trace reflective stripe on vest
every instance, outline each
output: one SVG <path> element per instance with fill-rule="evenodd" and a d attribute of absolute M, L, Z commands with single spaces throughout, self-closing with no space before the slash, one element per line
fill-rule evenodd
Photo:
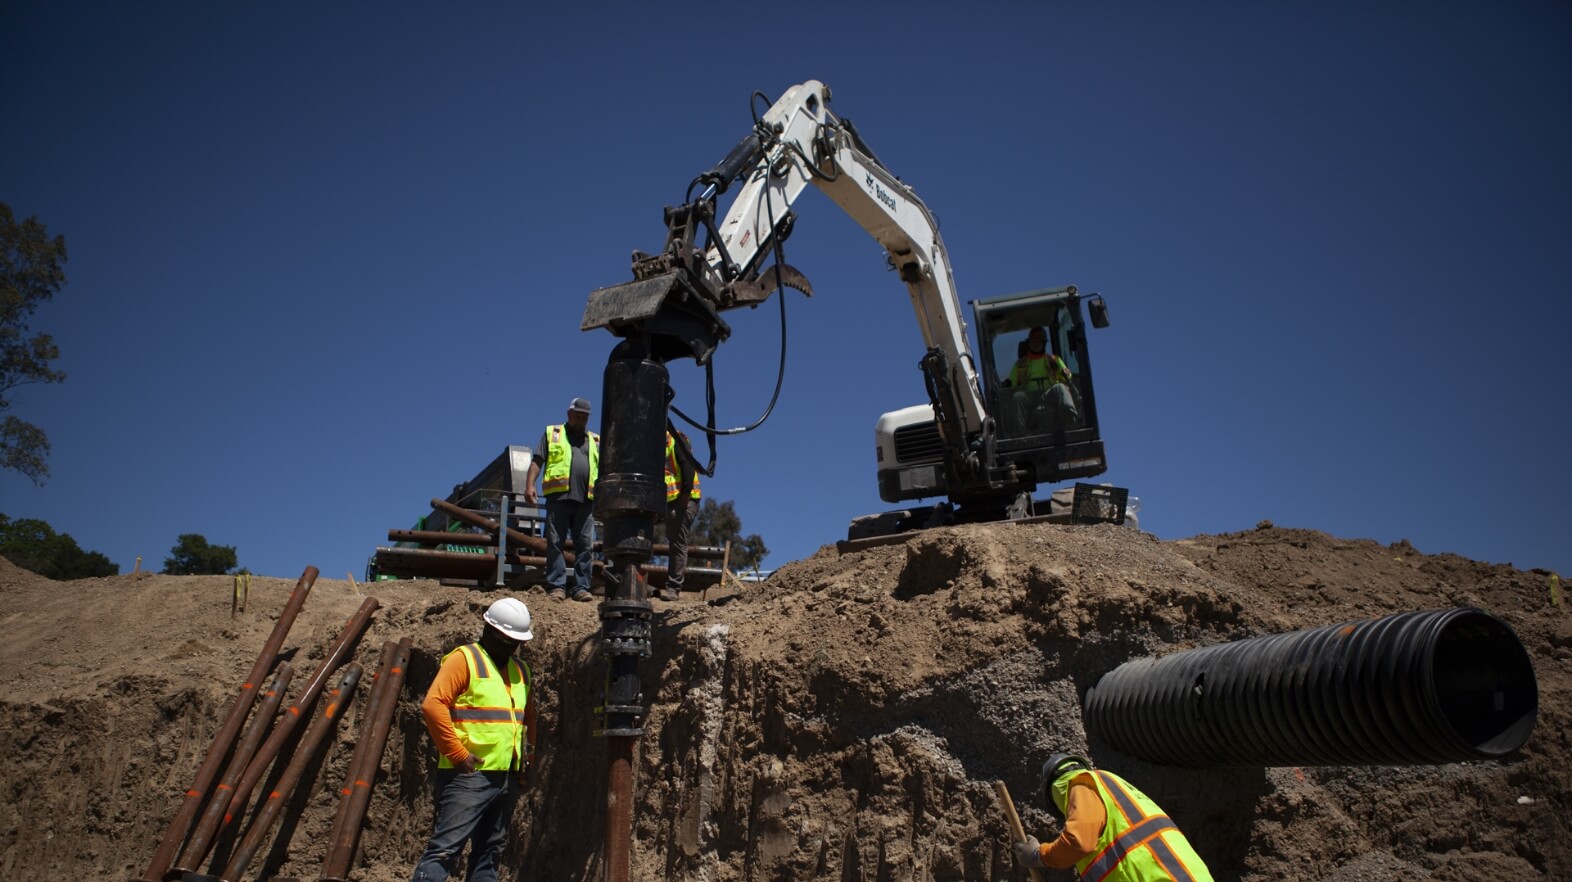
<path fill-rule="evenodd" d="M 664 476 L 666 491 L 666 499 L 668 503 L 673 502 L 677 499 L 681 492 L 680 467 L 676 455 L 676 448 L 673 436 L 669 431 L 666 435 L 666 444 L 665 455 L 666 459 Z M 700 499 L 701 495 L 698 475 L 696 470 L 692 476 L 692 483 L 690 488 L 689 499 L 694 500 Z"/>
<path fill-rule="evenodd" d="M 464 655 L 470 680 L 465 691 L 456 698 L 450 713 L 454 729 L 460 741 L 475 758 L 477 770 L 505 771 L 519 768 L 525 739 L 525 709 L 528 703 L 531 678 L 528 666 L 513 657 L 508 660 L 505 676 L 500 676 L 482 647 L 476 642 L 453 650 Z M 445 755 L 439 759 L 439 768 L 454 768 L 453 764 Z"/>
<path fill-rule="evenodd" d="M 1055 784 L 1054 791 L 1056 802 L 1067 802 L 1069 782 L 1083 775 L 1091 775 L 1106 811 L 1107 819 L 1099 841 L 1100 850 L 1076 863 L 1082 882 L 1211 882 L 1209 871 L 1179 830 L 1158 806 L 1118 776 L 1106 772 L 1077 770 L 1063 776 L 1063 785 Z"/>
<path fill-rule="evenodd" d="M 568 443 L 565 425 L 559 424 L 546 427 L 547 447 L 546 463 L 542 479 L 542 492 L 546 497 L 566 492 L 570 489 L 572 465 L 572 446 Z M 595 486 L 598 476 L 598 453 L 599 439 L 596 433 L 585 431 L 588 437 L 589 477 L 587 499 L 593 499 Z"/>

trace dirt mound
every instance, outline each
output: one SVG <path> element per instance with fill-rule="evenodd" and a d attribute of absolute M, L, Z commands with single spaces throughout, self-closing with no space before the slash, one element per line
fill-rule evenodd
<path fill-rule="evenodd" d="M 1550 603 L 1548 575 L 1301 530 L 1267 528 L 1167 543 L 1125 528 L 1035 525 L 946 527 L 899 544 L 840 556 L 830 547 L 732 598 L 657 606 L 654 658 L 642 669 L 652 712 L 638 750 L 633 879 L 991 880 L 1018 877 L 991 782 L 1007 782 L 1028 827 L 1042 836 L 1052 828 L 1035 793 L 1037 768 L 1051 750 L 1075 748 L 1133 779 L 1172 813 L 1220 879 L 1490 879 L 1572 878 L 1566 819 L 1572 816 L 1572 614 Z M 141 873 L 291 589 L 291 580 L 253 578 L 246 612 L 231 620 L 231 578 L 142 576 L 55 583 L 0 562 L 0 744 L 10 758 L 0 774 L 0 879 L 127 879 Z M 1508 621 L 1527 648 L 1539 678 L 1540 720 L 1526 748 L 1506 761 L 1415 767 L 1183 770 L 1147 765 L 1086 738 L 1080 700 L 1102 674 L 1131 658 L 1402 611 L 1476 605 Z M 504 880 L 598 879 L 606 744 L 593 736 L 605 669 L 596 660 L 596 608 L 528 594 L 538 637 L 528 648 L 543 702 L 540 769 L 518 813 Z M 416 647 L 352 879 L 362 882 L 405 880 L 430 828 L 433 757 L 417 708 L 443 651 L 475 636 L 479 612 L 495 596 L 416 581 L 367 586 L 383 604 L 356 658 L 371 669 L 383 642 L 411 635 Z M 260 857 L 249 878 L 280 874 L 314 878 L 360 716 L 352 711 L 286 827 L 294 836 Z M 311 671 L 363 598 L 348 582 L 318 581 L 285 645 L 298 671 Z"/>

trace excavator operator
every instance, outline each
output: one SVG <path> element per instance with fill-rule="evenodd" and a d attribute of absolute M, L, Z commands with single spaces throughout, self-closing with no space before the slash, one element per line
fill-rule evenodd
<path fill-rule="evenodd" d="M 1014 425 L 1018 432 L 1046 433 L 1063 431 L 1079 423 L 1079 410 L 1069 386 L 1073 381 L 1073 376 L 1061 358 L 1047 350 L 1048 334 L 1043 326 L 1034 326 L 1029 330 L 1025 351 L 1015 363 L 1003 385 L 1014 389 L 1011 412 L 1015 419 Z"/>

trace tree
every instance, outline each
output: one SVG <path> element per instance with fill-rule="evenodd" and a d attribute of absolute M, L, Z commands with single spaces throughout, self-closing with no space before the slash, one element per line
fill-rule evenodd
<path fill-rule="evenodd" d="M 0 554 L 18 566 L 55 580 L 64 580 L 117 575 L 120 568 L 100 552 L 85 552 L 69 534 L 57 534 L 48 523 L 37 519 L 11 519 L 0 513 Z"/>
<path fill-rule="evenodd" d="M 200 534 L 183 534 L 178 537 L 178 542 L 171 550 L 171 556 L 165 560 L 162 573 L 172 575 L 220 575 L 229 574 L 237 568 L 237 556 L 235 547 L 212 545 Z"/>
<path fill-rule="evenodd" d="M 731 542 L 730 568 L 739 571 L 759 568 L 769 551 L 759 534 L 742 535 L 742 523 L 731 500 L 719 502 L 711 498 L 703 498 L 690 533 L 690 545 L 722 546 L 727 542 Z"/>
<path fill-rule="evenodd" d="M 30 383 L 56 383 L 65 380 L 65 372 L 50 368 L 50 362 L 59 357 L 59 349 L 49 334 L 28 335 L 27 320 L 39 305 L 51 299 L 66 282 L 62 264 L 68 259 L 63 235 L 50 239 L 44 225 L 31 216 L 18 225 L 8 204 L 0 203 L 0 414 L 12 407 L 11 390 Z M 15 469 L 40 485 L 49 474 L 47 459 L 50 447 L 46 434 L 40 428 L 9 414 L 0 423 L 0 467 Z"/>

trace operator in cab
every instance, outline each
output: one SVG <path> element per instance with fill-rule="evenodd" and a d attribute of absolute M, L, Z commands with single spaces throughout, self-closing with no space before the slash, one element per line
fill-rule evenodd
<path fill-rule="evenodd" d="M 1048 350 L 1048 334 L 1043 326 L 1033 326 L 1028 333 L 1026 351 L 1015 363 L 1003 385 L 1013 389 L 1011 410 L 1016 431 L 1022 434 L 1042 434 L 1060 432 L 1079 424 L 1079 409 L 1070 388 L 1074 378 L 1062 358 Z"/>

